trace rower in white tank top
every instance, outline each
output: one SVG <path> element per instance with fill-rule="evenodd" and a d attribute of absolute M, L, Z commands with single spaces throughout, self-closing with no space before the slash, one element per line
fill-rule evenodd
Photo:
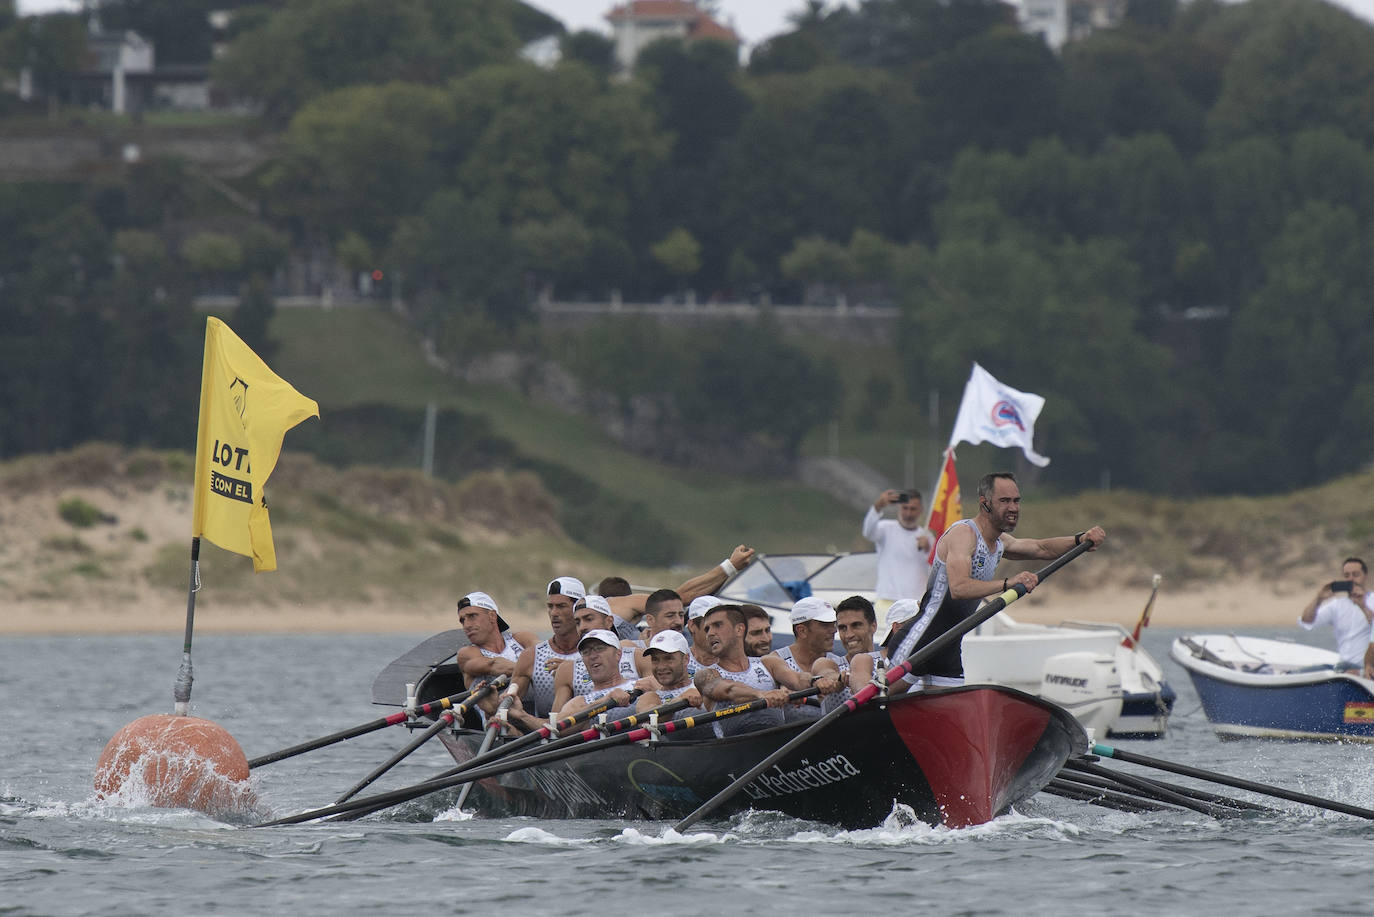
<path fill-rule="evenodd" d="M 554 680 L 558 666 L 565 660 L 581 661 L 576 649 L 570 653 L 558 653 L 548 639 L 537 644 L 534 649 L 534 658 L 530 682 L 530 688 L 524 703 L 526 708 L 536 717 L 546 717 L 551 713 L 555 692 Z"/>

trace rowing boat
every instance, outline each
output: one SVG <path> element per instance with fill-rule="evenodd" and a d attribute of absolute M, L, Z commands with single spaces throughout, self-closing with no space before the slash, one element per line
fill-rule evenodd
<path fill-rule="evenodd" d="M 757 778 L 716 814 L 723 817 L 748 809 L 762 809 L 849 828 L 871 827 L 882 822 L 897 806 L 905 806 L 926 823 L 958 827 L 984 823 L 1038 792 L 1053 779 L 1069 757 L 1083 753 L 1089 742 L 1081 725 L 1065 710 L 1028 694 L 1001 686 L 969 686 L 890 697 L 838 718 Z M 477 781 L 467 803 L 479 814 L 495 817 L 677 819 L 688 814 L 807 727 L 805 721 L 717 739 L 706 726 L 669 737 L 601 748 L 588 747 L 585 753 Z M 413 695 L 422 700 L 455 691 L 455 667 L 440 662 L 419 673 L 417 663 L 457 639 L 453 631 L 434 637 L 387 667 L 374 684 L 374 702 L 396 703 L 396 678 L 415 677 Z M 458 764 L 476 755 L 483 736 L 479 729 L 465 728 L 438 736 Z"/>

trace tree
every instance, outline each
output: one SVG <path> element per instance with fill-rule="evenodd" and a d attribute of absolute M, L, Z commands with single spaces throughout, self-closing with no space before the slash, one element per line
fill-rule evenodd
<path fill-rule="evenodd" d="M 0 68 L 16 74 L 26 68 L 31 72 L 35 87 L 48 98 L 50 114 L 55 115 L 59 101 L 68 90 L 70 81 L 85 64 L 87 53 L 87 28 L 79 14 L 57 13 L 40 16 L 22 17 L 0 36 Z"/>
<path fill-rule="evenodd" d="M 659 242 L 651 247 L 652 256 L 667 272 L 677 278 L 680 287 L 700 269 L 701 261 L 700 257 L 701 247 L 689 231 L 679 227 Z"/>

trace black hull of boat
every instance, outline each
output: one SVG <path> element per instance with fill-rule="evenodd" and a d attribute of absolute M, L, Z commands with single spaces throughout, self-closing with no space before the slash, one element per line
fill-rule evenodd
<path fill-rule="evenodd" d="M 853 829 L 879 825 L 896 804 L 907 805 L 926 823 L 958 827 L 984 823 L 1041 790 L 1057 773 L 1068 757 L 1084 752 L 1088 741 L 1080 725 L 1065 710 L 1013 689 L 989 686 L 971 686 L 906 695 L 839 717 L 753 781 L 714 814 L 722 817 L 753 808 Z M 676 820 L 687 815 L 807 727 L 799 723 L 726 738 L 678 739 L 613 746 L 479 781 L 465 804 L 485 816 L 528 816 L 546 819 L 574 818 Z M 440 736 L 459 764 L 475 755 L 481 734 L 465 731 Z M 694 731 L 709 734 L 709 726 Z"/>

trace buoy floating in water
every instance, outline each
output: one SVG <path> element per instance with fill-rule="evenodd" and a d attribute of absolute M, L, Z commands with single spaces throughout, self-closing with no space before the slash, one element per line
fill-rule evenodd
<path fill-rule="evenodd" d="M 246 780 L 250 774 L 246 756 L 235 739 L 216 723 L 199 717 L 164 715 L 143 716 L 125 726 L 111 738 L 101 754 L 94 777 L 95 790 L 103 797 L 118 795 L 130 779 L 142 781 L 142 787 L 131 787 L 152 806 L 191 808 L 211 814 L 223 814 L 251 809 L 255 801 Z"/>

